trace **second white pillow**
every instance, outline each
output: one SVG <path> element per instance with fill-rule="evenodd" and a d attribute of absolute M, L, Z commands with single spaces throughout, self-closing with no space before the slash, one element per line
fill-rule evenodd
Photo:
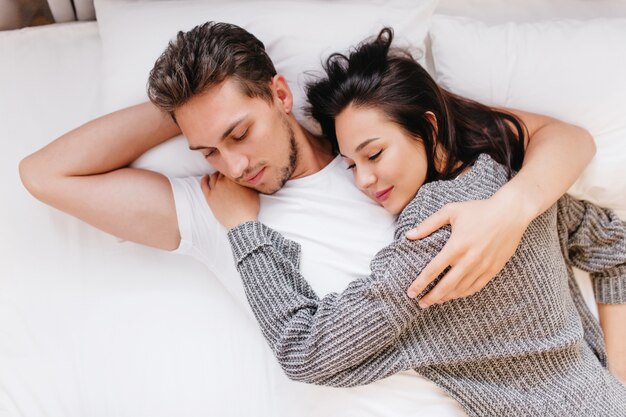
<path fill-rule="evenodd" d="M 570 191 L 574 195 L 614 209 L 626 220 L 626 78 L 622 75 L 626 64 L 626 19 L 597 19 L 586 21 L 556 20 L 534 23 L 488 25 L 478 21 L 460 17 L 434 16 L 431 28 L 432 47 L 436 78 L 441 85 L 454 92 L 490 105 L 504 106 L 548 115 L 587 128 L 595 138 L 598 151 L 590 166 Z"/>

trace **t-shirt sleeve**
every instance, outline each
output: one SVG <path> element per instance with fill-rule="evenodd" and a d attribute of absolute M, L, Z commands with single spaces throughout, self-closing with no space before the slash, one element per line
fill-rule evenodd
<path fill-rule="evenodd" d="M 167 178 L 170 182 L 173 192 L 178 223 L 181 239 L 179 247 L 172 252 L 177 254 L 190 255 L 210 267 L 214 266 L 218 242 L 218 235 L 226 233 L 211 211 L 203 195 L 200 184 L 201 177 L 186 177 L 184 178 Z"/>
<path fill-rule="evenodd" d="M 168 178 L 172 187 L 177 217 L 181 237 L 180 246 L 171 253 L 190 256 L 196 259 L 208 267 L 209 274 L 216 278 L 232 296 L 243 306 L 247 313 L 252 314 L 247 302 L 241 281 L 236 271 L 231 249 L 227 237 L 227 231 L 219 222 L 210 209 L 202 192 L 200 182 L 202 177 L 186 177 L 184 178 Z"/>

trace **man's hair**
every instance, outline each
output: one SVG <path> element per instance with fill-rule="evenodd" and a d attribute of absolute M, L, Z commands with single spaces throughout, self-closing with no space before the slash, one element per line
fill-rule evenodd
<path fill-rule="evenodd" d="M 162 110 L 168 112 L 174 117 L 174 111 L 193 97 L 230 78 L 234 79 L 240 86 L 243 93 L 250 97 L 259 97 L 271 103 L 272 97 L 270 83 L 276 71 L 272 62 L 265 50 L 263 43 L 247 31 L 233 24 L 211 22 L 207 22 L 186 32 L 180 31 L 174 40 L 170 41 L 166 49 L 158 59 L 150 73 L 147 87 L 149 99 Z"/>

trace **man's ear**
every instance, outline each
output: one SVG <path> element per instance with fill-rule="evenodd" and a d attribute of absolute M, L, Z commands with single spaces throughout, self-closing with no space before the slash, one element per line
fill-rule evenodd
<path fill-rule="evenodd" d="M 286 114 L 290 114 L 292 110 L 293 104 L 293 96 L 289 86 L 284 76 L 277 73 L 272 79 L 271 83 L 271 87 L 274 97 L 275 103 L 279 105 L 285 112 Z"/>

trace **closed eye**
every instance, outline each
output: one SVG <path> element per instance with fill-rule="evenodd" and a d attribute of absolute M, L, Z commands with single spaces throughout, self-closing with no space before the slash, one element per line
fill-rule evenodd
<path fill-rule="evenodd" d="M 356 166 L 356 164 L 352 161 L 351 161 L 346 157 L 342 155 L 346 164 L 348 165 L 346 169 L 349 170 L 353 170 Z"/>
<path fill-rule="evenodd" d="M 372 161 L 376 160 L 382 153 L 383 151 L 381 148 L 381 150 L 376 153 L 377 154 L 371 155 L 368 159 L 368 160 Z"/>
<path fill-rule="evenodd" d="M 234 137 L 232 138 L 236 141 L 242 141 L 247 136 L 249 129 L 246 129 L 243 133 L 243 134 L 238 137 Z"/>

